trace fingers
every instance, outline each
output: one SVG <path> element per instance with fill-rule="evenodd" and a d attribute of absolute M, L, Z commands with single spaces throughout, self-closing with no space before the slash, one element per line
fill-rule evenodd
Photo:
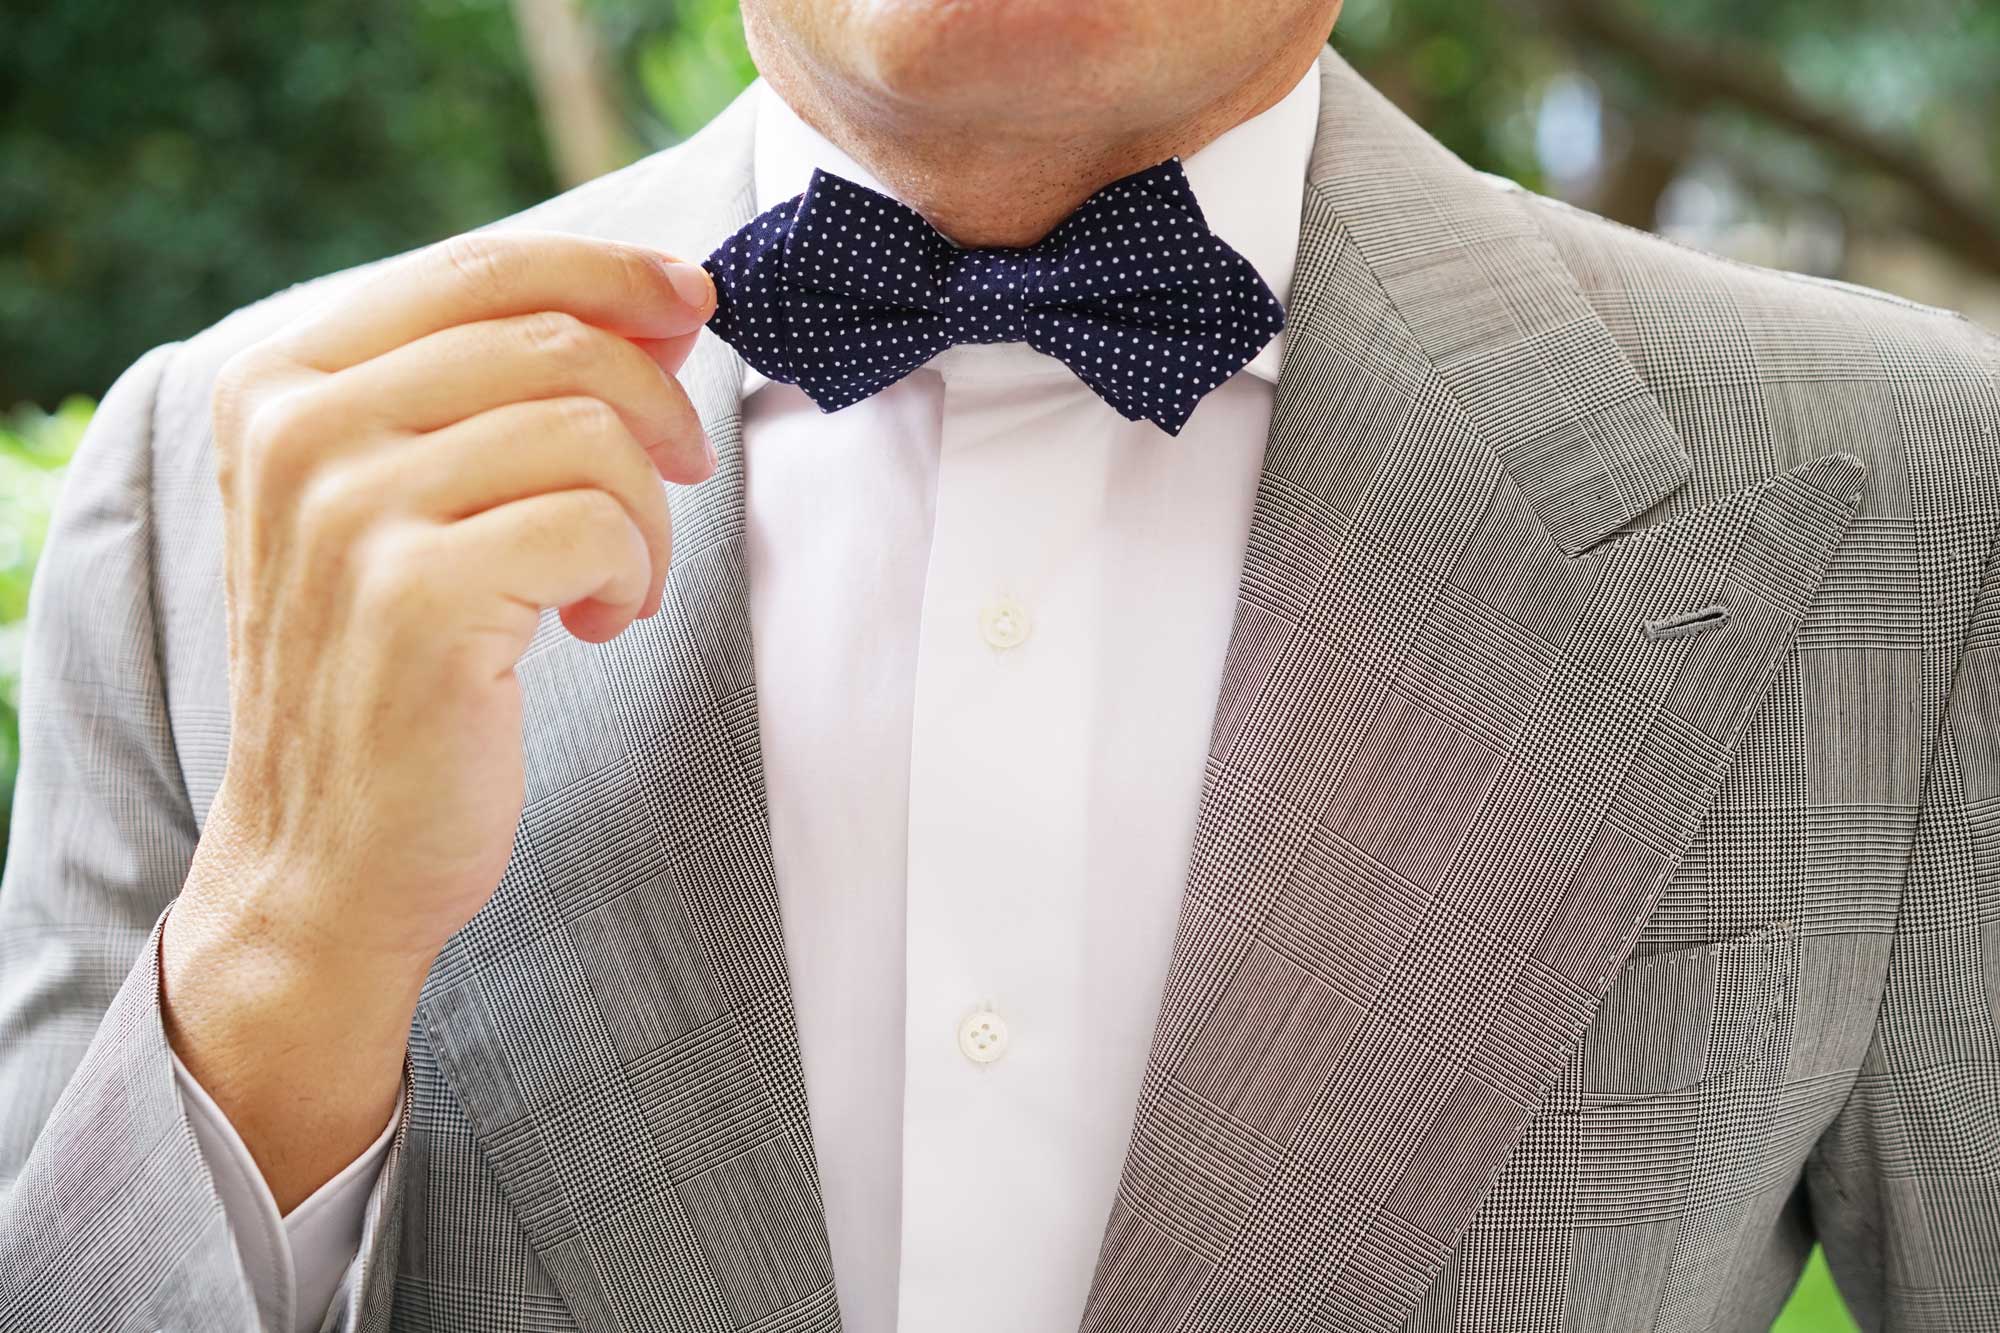
<path fill-rule="evenodd" d="M 507 404 L 432 433 L 404 441 L 362 464 L 372 473 L 357 489 L 394 496 L 398 508 L 448 524 L 538 494 L 595 487 L 615 499 L 646 544 L 649 573 L 639 615 L 655 610 L 671 556 L 671 519 L 667 496 L 653 465 L 618 415 L 599 398 L 567 397 Z"/>
<path fill-rule="evenodd" d="M 485 661 L 495 672 L 510 669 L 534 633 L 542 608 L 561 607 L 569 631 L 591 642 L 608 641 L 632 622 L 649 593 L 650 559 L 647 544 L 621 504 L 604 490 L 583 488 L 539 494 L 491 508 L 454 523 L 428 528 L 414 548 L 384 563 L 389 568 L 424 567 L 426 588 L 452 590 L 448 607 L 469 608 L 492 619 L 463 627 L 473 643 L 483 639 L 493 655 Z"/>
<path fill-rule="evenodd" d="M 344 369 L 453 325 L 558 310 L 617 335 L 648 340 L 676 339 L 696 331 L 714 310 L 713 285 L 702 267 L 638 246 L 554 233 L 496 230 L 465 234 L 387 262 L 342 299 L 274 336 L 273 346 L 297 364 L 328 372 Z"/>
<path fill-rule="evenodd" d="M 695 345 L 700 335 L 700 330 L 696 329 L 687 333 L 664 339 L 632 338 L 633 344 L 646 354 L 665 372 L 670 375 L 676 374 Z"/>
<path fill-rule="evenodd" d="M 714 471 L 693 405 L 674 376 L 715 305 L 707 273 L 649 249 L 564 235 L 491 230 L 472 234 L 386 264 L 321 310 L 230 360 L 213 393 L 218 483 L 233 521 L 230 562 L 267 570 L 271 586 L 295 584 L 299 571 L 359 570 L 364 605 L 414 633 L 434 635 L 439 624 L 477 620 L 473 641 L 506 644 L 493 669 L 509 669 L 546 606 L 559 606 L 572 634 L 601 642 L 659 606 L 671 551 L 671 524 L 661 480 L 699 482 Z"/>
<path fill-rule="evenodd" d="M 542 311 L 446 328 L 326 378 L 317 392 L 365 407 L 382 425 L 400 432 L 433 432 L 511 403 L 564 398 L 594 399 L 613 408 L 665 480 L 697 483 L 711 473 L 698 417 L 682 386 L 634 343 L 561 312 Z"/>

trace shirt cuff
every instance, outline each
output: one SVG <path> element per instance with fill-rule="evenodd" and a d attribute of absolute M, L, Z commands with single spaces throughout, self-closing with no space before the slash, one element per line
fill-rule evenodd
<path fill-rule="evenodd" d="M 175 1076 L 190 1124 L 223 1203 L 228 1228 L 247 1271 L 262 1327 L 280 1333 L 317 1333 L 342 1286 L 356 1266 L 368 1201 L 406 1107 L 401 1089 L 391 1118 L 376 1140 L 352 1162 L 281 1218 L 274 1198 L 246 1146 L 225 1115 L 174 1052 Z"/>

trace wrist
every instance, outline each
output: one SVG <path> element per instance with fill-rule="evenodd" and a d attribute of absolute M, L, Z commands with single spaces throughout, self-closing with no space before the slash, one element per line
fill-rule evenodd
<path fill-rule="evenodd" d="M 372 958 L 331 947 L 318 948 L 297 938 L 274 933 L 183 895 L 171 907 L 162 929 L 160 969 L 162 1000 L 172 1038 L 176 1027 L 200 1034 L 199 1044 L 233 1051 L 327 1038 L 340 1048 L 328 1055 L 392 1045 L 400 1051 L 414 1014 L 425 971 L 401 959 Z"/>
<path fill-rule="evenodd" d="M 244 957 L 266 960 L 294 975 L 324 977 L 337 984 L 344 978 L 378 978 L 398 991 L 421 984 L 442 945 L 360 889 L 381 877 L 351 866 L 329 865 L 310 850 L 273 844 L 285 836 L 259 826 L 255 812 L 243 814 L 230 799 L 226 774 L 198 843 L 174 913 L 196 918 L 199 936 Z"/>
<path fill-rule="evenodd" d="M 256 897 L 246 886 L 225 897 L 194 875 L 167 915 L 160 940 L 161 1012 L 168 1040 L 186 1068 L 227 1117 L 252 1155 L 284 1212 L 334 1175 L 373 1141 L 390 1118 L 400 1088 L 407 1038 L 425 972 L 419 960 L 373 955 L 325 941 L 316 945 L 310 932 L 272 928 L 261 912 L 243 909 L 242 899 Z"/>

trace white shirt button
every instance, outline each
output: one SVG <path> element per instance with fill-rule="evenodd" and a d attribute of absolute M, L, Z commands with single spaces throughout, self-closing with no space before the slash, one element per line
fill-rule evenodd
<path fill-rule="evenodd" d="M 1003 595 L 980 610 L 980 624 L 982 636 L 993 647 L 1003 649 L 1014 647 L 1027 639 L 1031 626 L 1031 619 L 1026 607 L 1012 597 Z"/>
<path fill-rule="evenodd" d="M 959 1027 L 958 1042 L 961 1052 L 970 1060 L 979 1064 L 991 1063 L 999 1059 L 1006 1051 L 1009 1039 L 1007 1026 L 997 1013 L 982 1007 L 966 1017 Z"/>

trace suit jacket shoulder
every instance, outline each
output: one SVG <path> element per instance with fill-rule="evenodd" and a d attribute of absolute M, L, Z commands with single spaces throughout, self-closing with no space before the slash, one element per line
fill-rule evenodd
<path fill-rule="evenodd" d="M 1596 313 L 1680 431 L 1695 466 L 1681 506 L 1733 490 L 1751 471 L 1777 469 L 1835 447 L 1856 454 L 1876 477 L 1860 515 L 1932 525 L 2000 511 L 2000 337 L 1956 312 L 1851 283 L 1774 269 L 1724 257 L 1615 222 L 1508 184 L 1519 192 Z"/>

